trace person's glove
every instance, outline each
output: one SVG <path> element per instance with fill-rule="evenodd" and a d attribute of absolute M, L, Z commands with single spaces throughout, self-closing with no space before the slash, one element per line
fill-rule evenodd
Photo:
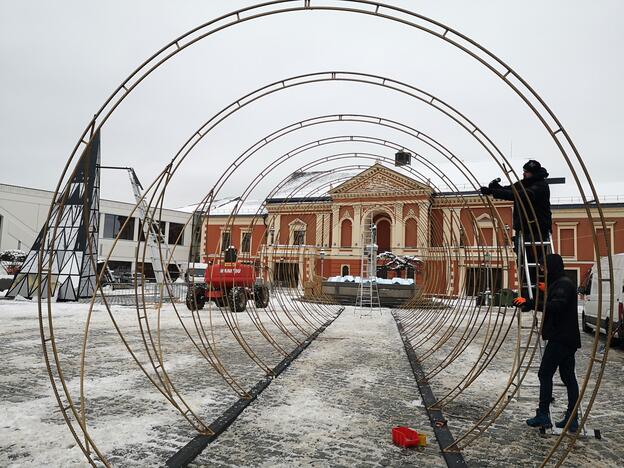
<path fill-rule="evenodd" d="M 545 282 L 538 282 L 537 287 L 540 292 L 542 292 L 542 293 L 546 291 L 546 286 Z"/>
<path fill-rule="evenodd" d="M 519 308 L 523 311 L 527 311 L 532 309 L 535 303 L 531 300 L 520 296 L 516 298 L 512 301 L 513 305 Z"/>
<path fill-rule="evenodd" d="M 488 186 L 488 188 L 493 189 L 503 188 L 502 187 L 498 179 L 493 179 Z"/>
<path fill-rule="evenodd" d="M 490 195 L 492 194 L 492 190 L 488 187 L 480 187 L 480 189 L 479 190 L 482 195 Z"/>
<path fill-rule="evenodd" d="M 521 307 L 525 305 L 527 301 L 527 299 L 521 296 L 516 298 L 513 301 L 513 305 L 517 307 Z"/>

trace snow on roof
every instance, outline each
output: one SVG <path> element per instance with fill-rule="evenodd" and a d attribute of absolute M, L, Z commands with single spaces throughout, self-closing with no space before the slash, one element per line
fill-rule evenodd
<path fill-rule="evenodd" d="M 297 171 L 292 174 L 284 183 L 271 197 L 271 199 L 303 198 L 314 197 L 326 197 L 331 189 L 356 176 L 366 169 L 354 169 L 341 171 L 330 170 L 326 171 L 311 171 L 307 172 Z"/>
<path fill-rule="evenodd" d="M 237 215 L 261 215 L 266 213 L 266 209 L 262 207 L 263 201 L 255 200 L 246 200 L 241 204 L 239 197 L 227 197 L 225 198 L 215 200 L 210 207 L 205 206 L 205 209 L 209 211 L 211 215 L 230 215 L 238 206 Z M 190 213 L 194 212 L 198 208 L 199 204 L 194 204 L 178 208 L 178 210 Z"/>

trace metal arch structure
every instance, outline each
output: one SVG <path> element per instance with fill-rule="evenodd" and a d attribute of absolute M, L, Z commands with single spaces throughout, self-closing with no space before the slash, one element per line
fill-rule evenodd
<path fill-rule="evenodd" d="M 543 100 L 514 70 L 493 54 L 461 33 L 438 22 L 404 9 L 381 3 L 363 0 L 338 0 L 329 2 L 317 1 L 278 0 L 244 8 L 209 22 L 184 34 L 164 47 L 142 64 L 115 90 L 96 114 L 85 130 L 67 162 L 52 199 L 57 199 L 73 159 L 82 146 L 90 143 L 89 131 L 100 129 L 125 98 L 155 70 L 173 56 L 212 34 L 241 23 L 279 14 L 316 10 L 366 15 L 396 22 L 434 36 L 475 59 L 501 80 L 522 99 L 552 138 L 573 175 L 581 196 L 585 202 L 587 217 L 593 221 L 592 208 L 598 212 L 598 222 L 606 233 L 604 215 L 589 174 L 569 135 L 556 116 Z M 104 460 L 89 437 L 87 428 L 70 397 L 63 375 L 54 334 L 51 300 L 49 296 L 46 304 L 39 298 L 39 315 L 41 335 L 47 365 L 55 395 L 70 429 L 84 452 L 89 456 L 91 446 L 100 459 Z M 597 357 L 598 337 L 596 332 L 588 369 L 577 404 L 584 398 L 588 380 L 592 373 L 594 364 L 598 364 L 596 382 L 588 402 L 588 409 L 581 420 L 583 425 L 595 399 L 608 357 L 608 346 L 602 358 Z M 604 272 L 598 263 L 598 275 L 603 281 L 598 283 L 600 301 L 602 297 L 603 283 L 612 282 L 612 263 L 609 255 L 609 272 Z M 166 187 L 171 175 L 170 163 L 150 187 L 156 193 L 158 187 Z M 51 207 L 45 227 L 51 229 L 52 240 L 56 239 L 59 220 L 55 220 Z M 171 397 L 170 381 L 166 378 L 160 381 L 161 387 L 154 381 L 156 388 L 164 388 L 165 397 Z M 555 441 L 543 464 L 550 460 L 564 439 L 564 434 Z M 561 464 L 577 437 L 572 436 L 570 442 L 557 461 L 557 465 Z M 582 186 L 582 180 L 589 184 L 592 199 L 591 208 Z M 43 274 L 51 275 L 51 265 L 40 261 L 39 271 Z M 598 238 L 594 224 L 590 222 L 596 255 L 598 256 Z M 84 443 L 69 419 L 72 414 L 84 436 Z M 510 167 L 504 167 L 505 174 L 509 179 L 513 172 Z M 611 306 L 613 306 L 613 288 L 609 288 Z M 163 188 L 161 196 L 150 200 L 162 203 Z M 139 324 L 142 317 L 137 306 Z M 472 134 L 482 133 L 475 127 Z M 198 430 L 206 429 L 200 422 Z M 609 320 L 609 334 L 613 320 Z M 140 365 L 138 358 L 133 355 L 136 362 Z M 190 414 L 190 408 L 182 414 Z M 61 393 L 67 397 L 66 401 L 62 398 Z M 153 341 L 150 346 L 156 347 Z"/>

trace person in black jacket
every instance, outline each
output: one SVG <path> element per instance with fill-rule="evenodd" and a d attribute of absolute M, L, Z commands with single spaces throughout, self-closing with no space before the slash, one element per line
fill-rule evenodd
<path fill-rule="evenodd" d="M 547 239 L 552 230 L 552 216 L 550 202 L 550 189 L 546 180 L 549 174 L 538 161 L 530 160 L 523 167 L 523 179 L 509 186 L 501 186 L 498 179 L 491 182 L 488 187 L 481 187 L 480 192 L 484 195 L 490 195 L 497 199 L 505 200 L 514 202 L 513 213 L 513 227 L 516 232 L 522 232 L 527 241 L 531 238 L 538 238 L 538 227 L 543 239 Z M 533 224 L 535 222 L 529 229 L 529 224 Z"/>
<path fill-rule="evenodd" d="M 575 373 L 575 353 L 581 346 L 581 341 L 578 320 L 578 302 L 576 286 L 564 273 L 564 264 L 561 256 L 557 254 L 548 254 L 546 258 L 546 276 L 547 293 L 542 328 L 542 338 L 547 341 L 543 354 L 538 374 L 540 382 L 540 389 L 539 406 L 536 412 L 536 416 L 526 421 L 529 426 L 550 428 L 552 425 L 550 417 L 550 405 L 552 401 L 553 377 L 558 367 L 561 379 L 567 389 L 568 404 L 564 419 L 556 423 L 556 427 L 563 428 L 569 419 L 573 418 L 568 431 L 576 432 L 578 428 L 578 417 L 576 412 L 572 417 L 573 410 L 579 395 L 579 388 Z M 533 307 L 532 301 L 522 297 L 514 299 L 514 305 L 528 309 Z"/>
<path fill-rule="evenodd" d="M 552 230 L 552 215 L 550 201 L 550 189 L 546 180 L 550 174 L 545 170 L 537 160 L 529 160 L 523 167 L 523 179 L 509 186 L 501 186 L 498 179 L 491 182 L 488 187 L 481 187 L 480 192 L 484 195 L 490 195 L 497 199 L 505 200 L 514 202 L 512 215 L 515 234 L 513 238 L 514 250 L 520 261 L 520 245 L 521 239 L 518 234 L 522 233 L 522 241 L 530 245 L 525 244 L 528 263 L 542 263 L 543 251 L 540 243 L 549 241 Z M 534 268 L 530 272 L 532 285 L 535 285 L 538 281 Z M 534 250 L 530 244 L 536 244 Z"/>

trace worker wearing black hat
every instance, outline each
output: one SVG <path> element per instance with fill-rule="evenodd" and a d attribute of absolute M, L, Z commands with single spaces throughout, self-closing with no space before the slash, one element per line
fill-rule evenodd
<path fill-rule="evenodd" d="M 523 179 L 510 186 L 501 186 L 498 179 L 490 183 L 488 187 L 481 187 L 480 192 L 484 195 L 491 195 L 497 199 L 514 201 L 513 218 L 513 227 L 517 232 L 521 231 L 526 239 L 539 237 L 537 227 L 543 239 L 547 239 L 552 230 L 552 217 L 550 203 L 550 189 L 546 181 L 549 174 L 537 160 L 529 160 L 523 167 Z M 537 221 L 529 230 L 529 225 L 533 220 Z"/>
<path fill-rule="evenodd" d="M 488 187 L 481 187 L 480 192 L 484 195 L 490 195 L 497 199 L 513 201 L 513 227 L 516 234 L 513 239 L 515 253 L 520 259 L 520 239 L 517 233 L 522 233 L 523 242 L 535 243 L 536 249 L 526 247 L 528 263 L 541 263 L 543 259 L 543 250 L 539 244 L 549 240 L 552 229 L 552 216 L 550 202 L 550 189 L 546 180 L 549 174 L 537 160 L 529 160 L 523 167 L 523 179 L 510 186 L 501 186 L 498 179 L 491 182 Z M 531 269 L 530 274 L 533 286 L 538 282 L 535 271 Z M 538 301 L 541 308 L 543 301 Z"/>

